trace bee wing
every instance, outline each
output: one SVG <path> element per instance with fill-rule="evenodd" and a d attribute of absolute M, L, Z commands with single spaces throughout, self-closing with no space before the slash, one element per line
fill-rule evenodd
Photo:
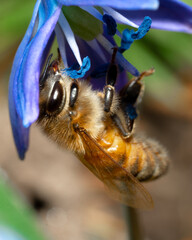
<path fill-rule="evenodd" d="M 117 162 L 93 139 L 86 130 L 82 128 L 78 128 L 77 130 L 79 134 L 82 138 L 84 142 L 86 147 L 86 151 L 85 156 L 80 159 L 85 166 L 103 182 L 109 191 L 111 196 L 122 203 L 135 208 L 148 209 L 153 208 L 153 201 L 151 196 L 137 179 Z"/>

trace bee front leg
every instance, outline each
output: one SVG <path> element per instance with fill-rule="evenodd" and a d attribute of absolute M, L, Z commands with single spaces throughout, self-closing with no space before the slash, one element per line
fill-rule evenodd
<path fill-rule="evenodd" d="M 121 117 L 116 113 L 112 112 L 114 111 L 110 109 L 113 103 L 115 96 L 114 98 L 115 93 L 115 89 L 114 85 L 115 85 L 118 73 L 118 67 L 116 63 L 115 65 L 115 57 L 118 50 L 118 48 L 114 48 L 112 57 L 111 62 L 108 69 L 106 77 L 106 85 L 104 88 L 104 111 L 108 113 L 109 112 L 112 119 L 114 123 L 119 130 L 121 134 L 124 138 L 128 138 L 130 135 L 130 134 L 124 125 L 123 125 Z"/>
<path fill-rule="evenodd" d="M 115 65 L 115 57 L 118 49 L 116 48 L 114 48 L 114 49 L 110 65 L 109 66 L 106 77 L 106 86 L 104 88 L 104 110 L 105 112 L 109 112 L 110 111 L 113 100 L 114 95 L 115 91 L 114 85 L 115 85 L 117 77 L 118 72 L 118 68 L 116 63 Z"/>
<path fill-rule="evenodd" d="M 123 125 L 121 119 L 117 114 L 113 114 L 112 116 L 111 114 L 111 117 L 116 126 L 119 130 L 121 134 L 125 139 L 130 137 L 131 136 L 131 132 L 128 131 Z"/>
<path fill-rule="evenodd" d="M 114 78 L 114 74 L 110 75 L 112 71 L 116 72 L 117 73 L 116 69 L 115 71 L 115 65 L 111 66 L 110 65 L 108 73 L 107 78 L 108 83 L 112 83 L 107 85 L 106 85 L 104 89 L 104 111 L 108 113 L 109 112 L 110 112 L 110 116 L 112 119 L 114 123 L 119 130 L 121 134 L 124 138 L 128 138 L 130 135 L 130 134 L 126 128 L 124 127 L 121 119 L 117 114 L 112 112 L 111 108 L 114 98 L 115 93 L 115 89 L 113 86 L 115 83 Z"/>

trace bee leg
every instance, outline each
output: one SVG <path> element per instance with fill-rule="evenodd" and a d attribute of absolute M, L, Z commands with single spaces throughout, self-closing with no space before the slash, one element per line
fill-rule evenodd
<path fill-rule="evenodd" d="M 126 120 L 126 124 L 129 132 L 132 132 L 134 124 L 134 122 L 137 117 L 138 116 L 136 107 L 139 96 L 141 96 L 141 91 L 142 93 L 143 86 L 140 82 L 136 81 L 134 81 L 132 85 L 131 83 L 125 86 L 120 92 L 120 105 L 122 110 L 123 110 Z"/>
<path fill-rule="evenodd" d="M 48 68 L 50 64 L 51 59 L 53 55 L 54 54 L 50 54 L 45 65 L 45 67 L 43 72 L 41 76 L 40 75 L 40 80 L 39 81 L 41 86 L 43 83 L 44 83 Z"/>
<path fill-rule="evenodd" d="M 108 69 L 106 79 L 106 86 L 104 88 L 104 110 L 105 112 L 109 112 L 113 101 L 113 98 L 115 90 L 114 86 L 116 82 L 117 76 L 118 71 L 117 64 L 115 64 L 115 58 L 118 48 L 114 48 L 113 54 L 112 57 L 111 62 Z"/>
<path fill-rule="evenodd" d="M 153 72 L 154 74 L 154 69 L 152 68 L 148 70 L 141 73 L 140 76 L 137 77 L 130 80 L 126 86 L 124 86 L 120 92 L 120 102 L 121 108 L 123 111 L 126 117 L 126 121 L 128 130 L 131 132 L 133 128 L 134 122 L 134 121 L 137 117 L 137 104 L 139 100 L 142 96 L 143 91 L 144 87 L 141 81 L 143 78 L 143 77 L 151 75 Z"/>
<path fill-rule="evenodd" d="M 122 123 L 120 118 L 117 114 L 113 114 L 112 116 L 111 114 L 111 117 L 113 121 L 121 133 L 124 138 L 129 138 L 131 134 L 130 132 L 126 130 Z"/>
<path fill-rule="evenodd" d="M 62 61 L 61 52 L 60 54 L 60 50 L 61 49 L 57 48 L 58 56 L 58 60 L 60 64 Z"/>
<path fill-rule="evenodd" d="M 132 105 L 136 104 L 137 101 L 142 92 L 143 88 L 143 85 L 141 81 L 144 78 L 142 77 L 148 76 L 154 73 L 155 70 L 152 68 L 148 70 L 143 72 L 137 77 L 130 80 L 127 85 L 122 88 L 119 94 L 120 94 L 122 104 L 126 106 L 126 105 L 130 104 Z"/>
<path fill-rule="evenodd" d="M 113 100 L 114 92 L 114 87 L 110 85 L 106 85 L 108 86 L 105 86 L 104 91 L 104 110 L 105 112 L 109 112 L 110 111 Z"/>
<path fill-rule="evenodd" d="M 131 133 L 133 129 L 134 121 L 135 120 L 131 119 L 127 116 L 126 121 L 129 133 L 130 132 Z"/>

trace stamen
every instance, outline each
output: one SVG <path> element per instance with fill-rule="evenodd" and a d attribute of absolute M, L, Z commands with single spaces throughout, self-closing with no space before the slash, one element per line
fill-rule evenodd
<path fill-rule="evenodd" d="M 96 55 L 97 53 L 98 55 L 105 63 L 107 60 L 105 56 L 98 43 L 96 40 L 96 39 L 91 40 L 93 41 L 87 41 L 86 43 L 91 47 L 94 52 L 95 50 Z"/>
<path fill-rule="evenodd" d="M 61 13 L 58 21 L 62 30 L 64 33 L 69 45 L 75 56 L 80 66 L 82 65 L 82 61 L 80 56 L 80 52 L 78 46 L 76 42 L 75 37 L 71 28 L 67 20 L 63 14 L 64 13 Z"/>
<path fill-rule="evenodd" d="M 121 14 L 113 9 L 109 7 L 103 7 L 104 10 L 109 14 L 119 23 L 120 23 L 132 26 L 133 27 L 138 28 L 139 26 L 131 21 L 129 20 Z"/>
<path fill-rule="evenodd" d="M 139 76 L 140 75 L 138 70 L 130 63 L 123 57 L 121 53 L 117 52 L 116 59 L 116 60 L 122 67 L 133 75 L 135 76 Z M 105 48 L 107 52 L 109 52 L 110 55 L 112 55 L 114 46 L 102 35 L 101 34 L 97 36 L 97 39 L 100 44 Z"/>
<path fill-rule="evenodd" d="M 81 68 L 78 70 L 74 70 L 74 66 L 70 67 L 71 68 L 66 68 L 63 70 L 61 70 L 63 74 L 65 74 L 74 79 L 83 78 L 88 70 L 90 69 L 91 65 L 91 63 L 89 58 L 88 56 L 84 58 L 83 61 Z"/>
<path fill-rule="evenodd" d="M 141 24 L 136 32 L 132 29 L 131 30 L 127 29 L 124 30 L 122 35 L 121 46 L 119 49 L 119 52 L 122 53 L 126 50 L 130 48 L 131 44 L 135 41 L 133 40 L 138 40 L 144 37 L 149 30 L 151 26 L 152 21 L 150 17 L 145 17 L 143 22 Z"/>
<path fill-rule="evenodd" d="M 115 35 L 117 26 L 116 22 L 113 17 L 107 14 L 104 14 L 103 17 L 103 22 L 106 23 L 107 27 L 107 33 L 112 36 Z"/>
<path fill-rule="evenodd" d="M 67 60 L 66 51 L 65 44 L 66 40 L 62 30 L 61 29 L 60 25 L 58 24 L 56 24 L 55 30 L 58 44 L 59 46 L 60 52 L 63 62 L 64 66 L 67 68 L 68 68 L 68 64 Z"/>
<path fill-rule="evenodd" d="M 86 11 L 92 15 L 96 18 L 101 21 L 103 21 L 102 17 L 103 19 L 103 15 L 95 8 L 90 6 L 81 6 L 80 8 Z"/>

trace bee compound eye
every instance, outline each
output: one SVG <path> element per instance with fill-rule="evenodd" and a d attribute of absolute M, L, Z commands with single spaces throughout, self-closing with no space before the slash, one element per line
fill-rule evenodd
<path fill-rule="evenodd" d="M 47 113 L 52 115 L 55 114 L 59 114 L 62 110 L 64 106 L 66 97 L 65 94 L 65 90 L 62 85 L 58 80 L 54 85 L 48 100 L 47 105 L 47 109 L 46 107 Z"/>

